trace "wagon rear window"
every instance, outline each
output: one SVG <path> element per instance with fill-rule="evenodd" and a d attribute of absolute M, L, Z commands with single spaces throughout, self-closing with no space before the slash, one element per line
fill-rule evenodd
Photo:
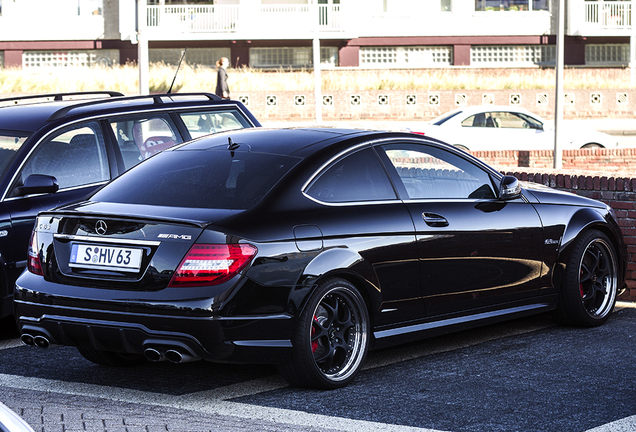
<path fill-rule="evenodd" d="M 26 134 L 7 131 L 0 131 L 0 178 L 4 176 L 6 170 L 14 158 L 17 152 L 29 136 Z"/>

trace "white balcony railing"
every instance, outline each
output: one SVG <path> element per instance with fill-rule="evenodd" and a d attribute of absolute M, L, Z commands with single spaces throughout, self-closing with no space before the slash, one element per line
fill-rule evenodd
<path fill-rule="evenodd" d="M 585 0 L 585 25 L 595 25 L 604 29 L 624 29 L 631 26 L 631 1 L 607 0 Z"/>
<path fill-rule="evenodd" d="M 340 5 L 286 5 L 261 5 L 257 7 L 236 5 L 220 5 L 198 6 L 194 5 L 172 6 L 147 6 L 147 28 L 151 31 L 171 33 L 175 32 L 186 33 L 235 33 L 248 30 L 256 24 L 266 28 L 290 31 L 295 30 L 329 32 L 343 31 L 341 20 Z"/>

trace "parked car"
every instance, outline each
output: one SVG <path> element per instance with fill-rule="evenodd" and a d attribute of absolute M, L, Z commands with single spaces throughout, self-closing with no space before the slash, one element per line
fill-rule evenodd
<path fill-rule="evenodd" d="M 554 146 L 554 124 L 525 109 L 509 106 L 482 105 L 463 107 L 454 110 L 424 124 L 419 128 L 412 130 L 416 133 L 421 133 L 454 145 L 465 150 L 473 151 L 490 150 L 552 150 Z M 562 139 L 560 145 L 562 149 L 597 148 L 616 148 L 619 144 L 615 137 L 590 128 L 569 125 L 565 121 L 561 126 L 560 135 Z"/>
<path fill-rule="evenodd" d="M 131 169 L 82 202 L 39 214 L 30 243 L 28 269 L 16 282 L 15 300 L 17 322 L 23 343 L 40 347 L 59 344 L 75 346 L 85 358 L 102 365 L 128 365 L 147 360 L 279 363 L 282 374 L 293 385 L 332 389 L 348 384 L 360 370 L 368 350 L 530 314 L 553 311 L 561 321 L 582 326 L 597 326 L 608 320 L 620 291 L 625 287 L 626 247 L 612 209 L 600 202 L 536 185 L 522 185 L 514 177 L 504 176 L 468 154 L 436 140 L 404 132 L 296 128 L 292 129 L 248 129 L 212 135 L 160 153 Z"/>
<path fill-rule="evenodd" d="M 28 241 L 37 213 L 81 198 L 156 152 L 190 139 L 219 131 L 261 125 L 240 102 L 222 100 L 214 95 L 204 93 L 155 95 L 126 97 L 116 92 L 94 92 L 27 96 L 0 100 L 0 318 L 12 314 L 12 299 L 15 280 L 26 266 Z M 137 187 L 145 189 L 153 187 L 153 180 L 149 178 Z"/>

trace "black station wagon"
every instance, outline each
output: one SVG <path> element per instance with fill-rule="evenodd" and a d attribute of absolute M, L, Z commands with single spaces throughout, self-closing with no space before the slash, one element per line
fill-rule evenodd
<path fill-rule="evenodd" d="M 93 92 L 26 96 L 0 100 L 0 318 L 12 314 L 12 298 L 15 280 L 26 266 L 29 237 L 38 212 L 80 199 L 151 155 L 179 143 L 214 132 L 261 126 L 243 104 L 205 93 L 179 94 L 165 94 L 126 97 L 116 92 Z M 152 189 L 153 179 L 149 178 L 137 187 Z"/>

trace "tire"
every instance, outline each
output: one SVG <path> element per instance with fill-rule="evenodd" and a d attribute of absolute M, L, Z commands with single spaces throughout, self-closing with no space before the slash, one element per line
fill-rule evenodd
<path fill-rule="evenodd" d="M 293 349 L 291 356 L 279 366 L 280 372 L 287 381 L 294 386 L 322 389 L 332 389 L 344 387 L 350 383 L 359 372 L 368 351 L 369 339 L 369 317 L 365 302 L 356 288 L 348 281 L 338 278 L 332 278 L 321 283 L 310 297 L 306 306 L 299 317 L 297 326 L 292 336 Z"/>
<path fill-rule="evenodd" d="M 597 143 L 587 143 L 580 148 L 583 149 L 590 149 L 599 148 L 603 148 L 605 147 Z"/>
<path fill-rule="evenodd" d="M 603 324 L 609 317 L 615 305 L 618 288 L 618 266 L 617 255 L 611 242 L 607 236 L 600 231 L 592 229 L 584 232 L 574 241 L 572 253 L 566 264 L 565 277 L 562 287 L 558 304 L 555 313 L 555 317 L 564 324 L 591 327 Z"/>
<path fill-rule="evenodd" d="M 129 354 L 98 350 L 88 347 L 82 347 L 78 346 L 77 348 L 80 354 L 86 359 L 94 363 L 105 366 L 118 367 L 136 366 L 145 362 L 145 357 L 141 354 Z"/>

